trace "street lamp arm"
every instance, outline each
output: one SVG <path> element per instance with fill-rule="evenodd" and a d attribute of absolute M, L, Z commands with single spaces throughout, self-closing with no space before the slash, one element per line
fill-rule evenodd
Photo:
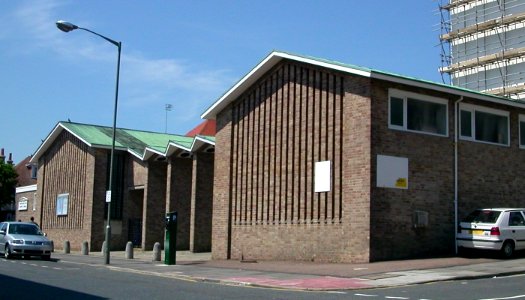
<path fill-rule="evenodd" d="M 77 27 L 77 29 L 80 29 L 89 32 L 98 36 L 113 44 L 118 47 L 122 46 L 121 45 L 121 42 L 118 42 L 114 40 L 100 34 L 88 29 L 80 27 Z"/>
<path fill-rule="evenodd" d="M 70 31 L 78 29 L 86 31 L 98 36 L 113 44 L 118 47 L 120 47 L 122 42 L 118 42 L 105 36 L 93 31 L 86 28 L 80 27 L 69 22 L 61 20 L 60 20 L 56 22 L 56 24 L 57 28 L 64 32 L 70 32 Z"/>

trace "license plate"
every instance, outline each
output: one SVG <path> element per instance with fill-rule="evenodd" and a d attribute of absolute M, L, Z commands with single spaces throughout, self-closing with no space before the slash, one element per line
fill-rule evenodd
<path fill-rule="evenodd" d="M 471 234 L 474 235 L 482 235 L 484 234 L 484 230 L 471 230 Z"/>

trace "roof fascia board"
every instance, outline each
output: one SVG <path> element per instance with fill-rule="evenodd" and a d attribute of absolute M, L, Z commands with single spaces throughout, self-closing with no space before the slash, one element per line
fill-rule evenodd
<path fill-rule="evenodd" d="M 72 131 L 70 130 L 60 122 L 59 122 L 40 146 L 37 150 L 32 157 L 30 161 L 32 163 L 37 163 L 40 157 L 50 146 L 63 130 L 67 131 L 84 143 L 90 147 L 92 147 L 92 145 L 76 134 Z"/>
<path fill-rule="evenodd" d="M 35 183 L 34 185 L 30 185 L 24 186 L 16 187 L 16 194 L 28 192 L 35 191 L 37 190 L 37 186 Z"/>
<path fill-rule="evenodd" d="M 191 152 L 194 152 L 204 145 L 207 144 L 215 146 L 215 143 L 204 138 L 197 136 L 195 136 L 194 140 L 193 140 L 191 148 Z"/>
<path fill-rule="evenodd" d="M 459 89 L 452 87 L 442 86 L 438 84 L 428 82 L 418 81 L 413 79 L 403 78 L 398 76 L 380 73 L 373 71 L 371 78 L 378 79 L 393 82 L 404 84 L 411 86 L 423 88 L 458 95 L 481 100 L 494 103 L 516 107 L 521 108 L 525 108 L 525 103 L 521 103 L 510 100 L 506 101 L 489 95 L 484 95 L 477 93 Z"/>
<path fill-rule="evenodd" d="M 191 148 L 187 148 L 183 146 L 177 144 L 173 142 L 170 142 L 168 145 L 166 152 L 163 155 L 167 157 L 171 156 L 177 149 L 181 149 L 188 152 L 191 152 Z"/>
<path fill-rule="evenodd" d="M 162 155 L 160 156 L 165 156 L 165 154 L 149 147 L 146 147 L 146 148 L 142 157 L 138 157 L 140 158 L 144 161 L 148 160 L 150 158 L 155 154 Z M 133 152 L 132 154 L 134 154 Z"/>

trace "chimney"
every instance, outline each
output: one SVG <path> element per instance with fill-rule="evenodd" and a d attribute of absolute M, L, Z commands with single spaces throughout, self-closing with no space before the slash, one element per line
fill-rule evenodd
<path fill-rule="evenodd" d="M 0 162 L 3 163 L 5 159 L 4 150 L 4 148 L 1 148 L 0 153 Z"/>
<path fill-rule="evenodd" d="M 9 157 L 7 163 L 8 164 L 13 165 L 12 154 L 13 153 L 9 153 Z"/>

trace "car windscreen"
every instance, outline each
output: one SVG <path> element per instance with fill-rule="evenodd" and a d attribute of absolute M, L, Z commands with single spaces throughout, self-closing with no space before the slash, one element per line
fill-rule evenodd
<path fill-rule="evenodd" d="M 36 226 L 28 224 L 11 224 L 9 227 L 9 234 L 15 234 L 34 235 L 39 235 L 39 230 Z"/>
<path fill-rule="evenodd" d="M 464 222 L 477 223 L 496 223 L 497 220 L 501 213 L 500 211 L 486 210 L 477 210 L 468 215 L 464 220 Z"/>

